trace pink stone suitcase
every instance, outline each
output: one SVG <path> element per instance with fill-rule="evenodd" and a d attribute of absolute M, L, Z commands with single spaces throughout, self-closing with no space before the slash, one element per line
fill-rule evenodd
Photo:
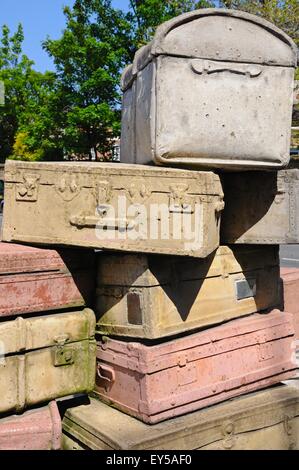
<path fill-rule="evenodd" d="M 87 250 L 63 250 L 59 251 L 5 243 L 0 243 L 0 317 L 74 307 L 80 307 L 86 305 L 91 305 L 94 288 L 94 273 L 93 269 L 94 259 L 94 252 Z"/>
<path fill-rule="evenodd" d="M 58 450 L 61 448 L 62 428 L 60 415 L 55 401 L 51 401 L 48 406 L 28 411 L 21 415 L 15 415 L 5 418 L 0 419 L 0 450 Z"/>
<path fill-rule="evenodd" d="M 263 388 L 293 376 L 296 368 L 295 357 L 294 331 L 292 315 L 275 310 L 268 314 L 257 314 L 230 322 L 192 335 L 150 346 L 135 342 L 119 341 L 105 337 L 98 343 L 97 358 L 97 372 L 95 396 L 132 415 L 148 423 L 156 423 L 175 416 L 181 415 L 248 392 Z"/>
<path fill-rule="evenodd" d="M 281 268 L 281 275 L 283 286 L 283 300 L 284 310 L 288 311 L 294 315 L 295 334 L 297 342 L 297 347 L 299 350 L 299 268 Z"/>

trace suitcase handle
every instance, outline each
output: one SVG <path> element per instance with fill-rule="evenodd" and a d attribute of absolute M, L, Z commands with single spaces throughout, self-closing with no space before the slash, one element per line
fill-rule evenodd
<path fill-rule="evenodd" d="M 97 374 L 101 379 L 106 381 L 112 384 L 113 383 L 115 382 L 115 372 L 113 368 L 109 366 L 101 364 L 98 364 L 97 367 Z M 103 375 L 103 374 L 107 374 L 108 375 Z"/>
<path fill-rule="evenodd" d="M 126 219 L 105 219 L 101 220 L 99 217 L 93 216 L 70 216 L 70 224 L 79 228 L 95 228 L 100 225 L 108 228 L 106 229 L 123 230 L 132 229 L 134 222 Z"/>
<path fill-rule="evenodd" d="M 262 72 L 262 67 L 257 65 L 241 64 L 236 64 L 225 62 L 216 62 L 208 60 L 198 59 L 193 59 L 191 62 L 191 68 L 195 73 L 200 74 L 211 74 L 224 72 L 228 72 L 240 75 L 244 75 L 253 78 L 259 76 Z"/>

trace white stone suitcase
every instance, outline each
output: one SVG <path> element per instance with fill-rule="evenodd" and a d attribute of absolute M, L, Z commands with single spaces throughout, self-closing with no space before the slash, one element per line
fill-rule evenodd
<path fill-rule="evenodd" d="M 189 165 L 200 168 L 213 168 L 241 170 L 266 168 L 275 169 L 288 165 L 289 157 L 294 75 L 297 59 L 297 46 L 283 31 L 261 18 L 241 11 L 214 9 L 202 9 L 181 15 L 159 26 L 152 42 L 137 52 L 133 64 L 124 71 L 122 79 L 123 101 L 122 117 L 121 162 L 146 164 L 153 162 L 162 165 Z"/>

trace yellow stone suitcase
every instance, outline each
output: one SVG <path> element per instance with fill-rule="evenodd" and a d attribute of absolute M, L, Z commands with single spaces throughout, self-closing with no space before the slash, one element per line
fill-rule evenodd
<path fill-rule="evenodd" d="M 219 245 L 220 214 L 224 206 L 222 188 L 219 177 L 211 172 L 200 172 L 111 163 L 62 162 L 60 163 L 7 161 L 5 168 L 5 201 L 3 225 L 3 240 L 53 245 L 65 245 L 127 251 L 205 257 L 215 250 Z"/>
<path fill-rule="evenodd" d="M 154 339 L 208 326 L 277 306 L 280 302 L 279 291 L 280 280 L 278 246 L 236 246 L 232 247 L 222 246 L 215 253 L 203 260 L 178 257 L 163 257 L 156 255 L 98 253 L 97 262 L 97 288 L 96 297 L 97 331 L 102 334 L 122 335 L 132 337 Z"/>
<path fill-rule="evenodd" d="M 63 420 L 63 449 L 68 450 L 205 450 L 277 450 L 299 449 L 299 389 L 285 385 L 279 385 L 265 390 L 241 396 L 216 405 L 211 406 L 205 409 L 153 425 L 146 424 L 94 399 L 90 399 L 90 404 L 70 408 L 66 413 Z"/>
<path fill-rule="evenodd" d="M 91 391 L 94 387 L 95 375 L 96 348 L 94 339 L 95 331 L 95 315 L 89 308 L 79 311 L 39 316 L 24 319 L 20 317 L 10 321 L 0 322 L 0 413 L 6 412 L 19 411 L 36 404 L 72 394 Z"/>

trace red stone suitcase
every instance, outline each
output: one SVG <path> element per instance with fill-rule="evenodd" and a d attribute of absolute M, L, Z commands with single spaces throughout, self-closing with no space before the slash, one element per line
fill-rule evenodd
<path fill-rule="evenodd" d="M 94 252 L 87 250 L 63 250 L 59 251 L 5 243 L 0 243 L 0 317 L 73 307 L 78 307 L 91 304 L 94 290 L 94 272 L 92 268 L 94 263 Z"/>
<path fill-rule="evenodd" d="M 60 415 L 55 401 L 52 401 L 49 405 L 36 409 L 28 411 L 21 415 L 14 415 L 7 418 L 0 419 L 0 450 L 59 450 L 61 446 L 62 428 Z"/>
<path fill-rule="evenodd" d="M 281 268 L 281 276 L 283 284 L 283 300 L 284 310 L 289 312 L 293 314 L 294 318 L 295 334 L 297 342 L 297 348 L 299 348 L 299 268 Z"/>
<path fill-rule="evenodd" d="M 255 390 L 265 387 L 291 377 L 295 374 L 294 331 L 292 314 L 285 313 L 275 310 L 268 314 L 257 314 L 230 322 L 192 335 L 150 346 L 135 342 L 120 341 L 103 337 L 98 344 L 97 362 L 96 396 L 145 422 L 154 423 L 201 408 Z"/>

